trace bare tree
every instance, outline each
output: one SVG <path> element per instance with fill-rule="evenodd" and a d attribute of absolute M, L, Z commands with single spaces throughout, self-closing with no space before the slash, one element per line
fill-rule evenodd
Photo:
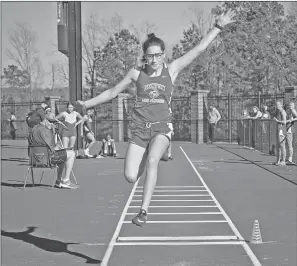
<path fill-rule="evenodd" d="M 20 69 L 27 72 L 29 79 L 30 100 L 32 98 L 32 93 L 34 89 L 42 84 L 43 80 L 44 73 L 41 62 L 39 58 L 37 50 L 35 49 L 36 37 L 35 33 L 28 24 L 22 23 L 17 23 L 14 29 L 9 30 L 9 41 L 11 48 L 7 49 L 6 53 L 8 57 L 16 63 Z"/>
<path fill-rule="evenodd" d="M 100 59 L 96 57 L 96 51 L 98 50 L 107 43 L 110 37 L 121 30 L 123 22 L 122 18 L 117 13 L 109 20 L 104 20 L 99 21 L 95 13 L 92 13 L 84 27 L 83 33 L 82 44 L 82 51 L 83 53 L 82 58 L 85 65 L 87 75 L 85 77 L 86 81 L 91 87 L 91 97 L 93 97 L 96 85 L 96 75 L 95 71 L 96 61 Z"/>
<path fill-rule="evenodd" d="M 133 33 L 137 38 L 140 42 L 142 42 L 146 39 L 148 34 L 153 33 L 155 33 L 158 29 L 158 28 L 155 23 L 151 23 L 150 21 L 146 20 L 142 22 L 138 27 L 134 25 L 131 25 L 130 27 Z M 142 58 L 142 50 L 140 47 L 139 52 L 138 59 L 137 59 L 139 63 Z"/>
<path fill-rule="evenodd" d="M 293 1 L 291 2 L 290 3 L 290 7 L 288 11 L 289 15 L 296 16 L 297 18 L 297 2 Z"/>
<path fill-rule="evenodd" d="M 59 85 L 69 86 L 69 71 L 68 58 L 65 56 L 62 57 L 64 58 L 56 62 L 55 63 L 56 81 L 58 81 Z"/>
<path fill-rule="evenodd" d="M 106 20 L 107 19 L 102 19 L 99 24 L 100 24 L 100 28 L 99 32 L 101 36 L 100 38 L 101 42 L 100 44 L 101 46 L 106 44 L 106 43 L 112 35 L 113 36 L 116 32 L 120 32 L 123 27 L 123 20 L 121 16 L 119 14 L 115 13 L 113 17 L 110 18 L 112 19 Z"/>
<path fill-rule="evenodd" d="M 189 20 L 192 24 L 196 25 L 201 35 L 205 35 L 209 29 L 213 26 L 215 20 L 215 16 L 210 12 L 207 13 L 207 14 L 202 10 L 194 6 L 188 8 L 188 11 L 185 12 Z"/>

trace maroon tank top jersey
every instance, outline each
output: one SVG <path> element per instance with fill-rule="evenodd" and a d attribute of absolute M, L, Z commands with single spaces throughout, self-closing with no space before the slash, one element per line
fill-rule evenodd
<path fill-rule="evenodd" d="M 161 75 L 156 77 L 151 77 L 146 74 L 145 67 L 140 69 L 140 73 L 136 83 L 137 90 L 137 94 L 134 106 L 132 112 L 132 119 L 139 122 L 152 122 L 150 123 L 159 122 L 170 122 L 172 116 L 170 107 L 173 90 L 173 86 L 171 78 L 169 74 L 168 68 L 166 64 L 163 64 L 163 67 Z"/>

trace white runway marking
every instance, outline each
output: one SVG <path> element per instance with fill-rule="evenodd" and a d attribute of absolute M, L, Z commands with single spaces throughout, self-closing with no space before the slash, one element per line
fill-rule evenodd
<path fill-rule="evenodd" d="M 151 202 L 170 202 L 174 201 L 175 203 L 175 201 L 180 202 L 197 202 L 204 201 L 202 202 L 214 201 L 212 200 L 151 200 Z M 143 200 L 132 200 L 132 202 L 140 202 Z"/>
<path fill-rule="evenodd" d="M 133 197 L 139 197 L 143 196 L 135 193 L 143 193 L 143 186 L 138 186 L 139 179 L 133 187 L 112 238 L 108 246 L 101 263 L 101 266 L 107 266 L 109 260 L 113 250 L 114 246 L 174 246 L 223 245 L 241 245 L 244 249 L 251 260 L 254 266 L 262 266 L 258 260 L 238 231 L 228 216 L 207 186 L 199 173 L 182 148 L 179 147 L 201 182 L 203 186 L 156 186 L 154 193 L 163 193 L 167 192 L 174 193 L 174 195 L 170 194 L 154 194 L 153 197 L 168 197 L 162 200 L 152 199 L 151 201 L 157 204 L 162 204 L 162 202 L 176 202 L 176 205 L 172 206 L 159 205 L 157 206 L 149 206 L 149 210 L 157 208 L 179 208 L 183 209 L 190 208 L 211 208 L 217 208 L 217 212 L 212 209 L 208 212 L 204 211 L 202 212 L 197 211 L 181 213 L 183 212 L 161 213 L 153 212 L 148 214 L 159 218 L 162 215 L 179 215 L 188 215 L 188 219 L 194 217 L 191 215 L 222 215 L 220 220 L 213 220 L 214 216 L 210 219 L 206 220 L 196 220 L 192 221 L 188 220 L 182 221 L 175 221 L 171 220 L 165 221 L 152 221 L 148 220 L 146 224 L 185 224 L 205 224 L 228 224 L 231 228 L 234 234 L 230 236 L 137 236 L 119 237 L 120 232 L 123 224 L 128 224 L 134 226 L 131 221 L 131 216 L 136 214 L 131 212 L 132 209 L 139 209 L 141 206 L 129 205 L 133 202 L 142 202 L 141 198 L 134 201 Z M 192 204 L 199 204 L 198 202 L 212 202 L 210 203 L 204 203 L 203 206 L 192 206 L 188 205 L 184 206 L 178 204 L 178 202 L 197 202 Z M 185 199 L 181 200 L 177 199 L 167 199 L 170 197 L 183 197 L 210 197 L 206 199 Z M 200 193 L 190 195 L 185 192 L 204 192 L 209 194 L 204 194 Z M 178 195 L 178 192 L 183 193 L 183 195 Z M 130 220 L 125 220 L 126 216 Z M 131 208 L 130 213 L 127 211 Z M 134 203 L 138 205 L 140 203 Z"/>
<path fill-rule="evenodd" d="M 118 237 L 117 241 L 203 241 L 210 240 L 208 241 L 215 240 L 237 240 L 239 239 L 235 236 L 171 236 L 167 237 L 159 236 L 139 236 L 137 237 Z"/>
<path fill-rule="evenodd" d="M 170 195 L 151 195 L 154 197 L 205 197 L 210 195 L 207 194 L 193 194 L 177 195 L 172 195 L 168 194 Z M 134 195 L 134 197 L 141 197 L 144 195 Z"/>
<path fill-rule="evenodd" d="M 235 235 L 236 235 L 241 242 L 240 243 L 243 247 L 249 257 L 254 265 L 255 266 L 261 266 L 261 264 L 258 259 L 248 245 L 244 240 L 240 233 L 235 226 L 232 221 L 229 217 L 213 194 L 210 190 L 200 174 L 195 167 L 181 146 L 179 146 L 179 147 L 188 161 L 194 171 L 198 177 L 201 182 L 209 193 L 218 207 L 222 214 L 224 216 Z"/>
<path fill-rule="evenodd" d="M 114 244 L 117 246 L 138 246 L 136 245 L 143 246 L 190 246 L 209 245 L 240 245 L 243 243 L 239 241 L 231 241 L 227 242 L 221 241 L 223 242 L 118 242 Z"/>
<path fill-rule="evenodd" d="M 149 206 L 149 210 L 151 208 L 217 208 L 217 206 L 213 205 L 209 206 Z M 131 206 L 130 204 L 129 208 L 138 208 L 138 209 L 142 206 Z"/>
<path fill-rule="evenodd" d="M 122 226 L 124 222 L 125 216 L 127 212 L 129 206 L 133 197 L 135 191 L 137 187 L 139 180 L 134 184 L 134 185 L 129 197 L 124 208 L 118 223 L 112 238 L 108 246 L 101 263 L 100 265 L 103 266 L 107 266 L 110 257 L 114 246 L 116 244 L 116 240 L 120 232 Z"/>
<path fill-rule="evenodd" d="M 152 215 L 208 215 L 221 214 L 221 212 L 199 212 L 183 213 L 151 213 L 150 211 L 149 215 L 151 216 Z M 135 213 L 126 213 L 126 215 L 135 215 Z"/>
<path fill-rule="evenodd" d="M 175 221 L 169 220 L 167 221 L 148 221 L 145 223 L 150 224 L 148 223 L 154 224 L 171 223 L 227 223 L 227 221 L 225 220 L 199 220 L 185 221 L 187 220 L 181 221 Z M 132 224 L 131 221 L 125 221 L 122 223 L 128 223 Z"/>
<path fill-rule="evenodd" d="M 156 189 L 155 191 L 154 189 L 154 193 L 159 192 L 207 192 L 207 190 L 203 189 L 205 190 L 160 190 Z M 141 193 L 144 191 L 142 190 L 136 190 L 135 192 Z"/>
<path fill-rule="evenodd" d="M 156 190 L 158 188 L 204 188 L 204 186 L 156 186 Z M 143 186 L 138 186 L 138 188 L 143 188 Z"/>

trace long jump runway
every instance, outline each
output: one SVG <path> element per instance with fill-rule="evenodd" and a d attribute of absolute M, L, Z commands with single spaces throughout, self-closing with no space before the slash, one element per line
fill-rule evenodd
<path fill-rule="evenodd" d="M 232 221 L 205 182 L 182 147 L 174 147 L 174 160 L 166 163 L 160 162 L 159 179 L 148 212 L 148 222 L 142 227 L 137 227 L 131 223 L 131 219 L 139 210 L 141 203 L 143 187 L 143 179 L 139 180 L 134 186 L 128 199 L 117 226 L 102 261 L 101 266 L 123 266 L 127 265 L 140 266 L 169 266 L 207 266 L 214 265 L 225 266 L 239 265 L 237 266 L 253 265 L 257 266 L 261 264 Z"/>

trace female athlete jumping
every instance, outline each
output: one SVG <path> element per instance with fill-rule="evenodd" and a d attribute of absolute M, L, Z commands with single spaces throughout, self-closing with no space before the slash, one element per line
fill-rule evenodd
<path fill-rule="evenodd" d="M 130 124 L 131 136 L 125 157 L 124 172 L 126 179 L 131 183 L 136 182 L 143 173 L 146 165 L 146 176 L 144 184 L 142 205 L 139 213 L 132 219 L 132 223 L 141 226 L 146 222 L 148 209 L 153 194 L 157 179 L 157 172 L 160 159 L 168 147 L 170 142 L 171 130 L 169 127 L 171 120 L 170 104 L 173 91 L 173 85 L 180 71 L 190 64 L 197 56 L 201 54 L 214 39 L 224 26 L 232 22 L 235 12 L 229 11 L 225 14 L 220 16 L 215 26 L 202 40 L 202 41 L 186 54 L 167 65 L 165 62 L 165 46 L 164 42 L 153 34 L 149 34 L 148 39 L 144 42 L 142 47 L 144 54 L 143 60 L 144 64 L 142 67 L 131 69 L 123 79 L 116 86 L 105 91 L 99 95 L 87 101 L 78 101 L 78 104 L 85 108 L 90 108 L 96 105 L 109 101 L 125 90 L 131 82 L 135 82 L 137 88 L 135 104 L 132 113 L 132 120 Z"/>

